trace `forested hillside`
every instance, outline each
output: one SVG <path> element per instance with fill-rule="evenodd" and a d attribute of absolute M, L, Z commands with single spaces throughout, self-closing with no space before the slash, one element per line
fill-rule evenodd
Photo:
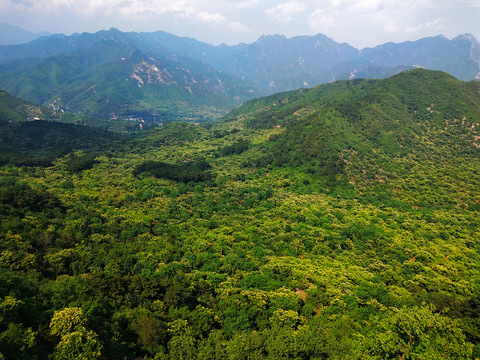
<path fill-rule="evenodd" d="M 16 162 L 11 156 L 0 168 L 0 352 L 5 359 L 74 359 L 306 359 L 476 359 L 480 354 L 480 83 L 464 83 L 442 72 L 414 70 L 383 80 L 343 81 L 250 101 L 219 122 L 201 124 L 171 123 L 137 135 L 117 135 L 80 126 L 38 121 L 22 125 L 36 128 L 32 130 L 1 122 L 0 141 L 2 154 L 20 154 L 26 157 L 41 156 L 49 162 L 32 164 Z M 34 132 L 49 141 L 39 141 Z"/>
<path fill-rule="evenodd" d="M 37 104 L 31 103 L 19 98 L 15 97 L 8 93 L 0 90 L 0 123 L 13 123 L 17 125 L 8 128 L 9 134 L 3 134 L 5 139 L 22 136 L 23 128 L 35 128 L 37 125 L 22 124 L 22 123 L 42 120 L 43 121 L 81 125 L 85 125 L 106 131 L 113 131 L 119 133 L 133 132 L 142 130 L 146 130 L 155 126 L 153 122 L 147 123 L 139 118 L 124 120 L 118 118 L 113 121 L 100 119 L 94 117 L 66 112 L 62 109 L 53 110 Z M 14 146 L 18 146 L 17 140 L 10 141 Z M 49 125 L 45 127 L 50 129 L 50 126 L 59 126 L 57 125 Z M 78 131 L 90 131 L 84 129 Z M 73 138 L 69 140 L 75 141 Z"/>

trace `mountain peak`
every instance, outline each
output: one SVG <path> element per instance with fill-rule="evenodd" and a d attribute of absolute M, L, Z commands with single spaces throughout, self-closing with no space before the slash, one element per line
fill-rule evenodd
<path fill-rule="evenodd" d="M 0 24 L 1 34 L 0 41 L 0 45 L 15 45 L 20 44 L 27 43 L 43 36 L 48 36 L 52 34 L 47 32 L 34 33 L 17 26 L 2 22 Z"/>
<path fill-rule="evenodd" d="M 454 41 L 461 40 L 465 40 L 474 43 L 478 44 L 479 43 L 477 39 L 472 34 L 468 33 L 464 34 L 459 35 L 453 39 Z"/>
<path fill-rule="evenodd" d="M 284 35 L 278 34 L 273 34 L 269 35 L 263 35 L 259 37 L 258 42 L 262 42 L 276 40 L 285 40 L 288 38 Z"/>
<path fill-rule="evenodd" d="M 123 33 L 118 29 L 113 27 L 109 27 L 111 28 L 106 32 L 115 33 Z"/>

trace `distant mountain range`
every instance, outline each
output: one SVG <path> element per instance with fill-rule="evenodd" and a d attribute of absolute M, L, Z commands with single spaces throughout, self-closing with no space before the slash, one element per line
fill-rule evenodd
<path fill-rule="evenodd" d="M 0 45 L 15 45 L 29 42 L 43 36 L 49 36 L 53 33 L 45 32 L 33 33 L 22 28 L 21 27 L 1 22 L 0 25 Z"/>
<path fill-rule="evenodd" d="M 340 44 L 324 35 L 300 36 L 289 39 L 280 35 L 263 36 L 251 44 L 212 46 L 190 38 L 184 38 L 163 32 L 147 33 L 123 32 L 113 29 L 92 34 L 54 35 L 37 39 L 26 44 L 0 46 L 1 88 L 18 97 L 54 108 L 100 117 L 105 119 L 140 115 L 147 121 L 191 120 L 195 121 L 216 118 L 249 99 L 282 91 L 312 86 L 337 80 L 363 77 L 383 78 L 417 67 L 446 71 L 461 80 L 480 78 L 480 43 L 471 35 L 462 35 L 450 40 L 442 36 L 433 37 L 399 44 L 389 43 L 372 48 L 359 50 L 345 43 Z"/>

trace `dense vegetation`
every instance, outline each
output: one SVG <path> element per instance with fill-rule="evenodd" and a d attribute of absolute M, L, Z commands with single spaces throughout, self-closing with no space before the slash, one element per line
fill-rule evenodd
<path fill-rule="evenodd" d="M 4 163 L 0 170 L 0 351 L 6 359 L 75 359 L 196 359 L 474 359 L 480 357 L 480 88 L 478 83 L 464 83 L 442 73 L 417 70 L 379 81 L 365 80 L 347 81 L 251 101 L 221 122 L 202 125 L 173 123 L 136 136 L 121 136 L 72 125 L 43 122 L 28 123 L 42 128 L 43 139 L 53 139 L 40 146 L 32 136 L 2 138 L 2 151 L 32 156 L 42 151 L 50 157 L 50 164 Z M 13 134 L 16 124 L 4 124 L 1 132 Z"/>
<path fill-rule="evenodd" d="M 27 121 L 50 121 L 80 125 L 86 125 L 107 131 L 124 132 L 131 132 L 149 129 L 157 125 L 157 124 L 142 122 L 140 118 L 131 118 L 133 119 L 120 118 L 105 120 L 84 115 L 75 114 L 61 110 L 54 111 L 48 108 L 28 102 L 19 98 L 15 97 L 4 91 L 0 91 L 0 124 L 13 123 L 19 123 Z M 159 122 L 165 122 L 171 120 L 164 114 L 157 111 Z"/>
<path fill-rule="evenodd" d="M 9 124 L 7 123 L 0 124 L 0 165 L 8 164 L 19 166 L 51 165 L 54 160 L 60 156 L 66 155 L 75 150 L 81 150 L 93 153 L 101 153 L 113 147 L 120 146 L 128 139 L 127 135 L 109 133 L 96 129 L 85 126 L 78 126 L 56 122 L 38 121 L 29 121 Z"/>

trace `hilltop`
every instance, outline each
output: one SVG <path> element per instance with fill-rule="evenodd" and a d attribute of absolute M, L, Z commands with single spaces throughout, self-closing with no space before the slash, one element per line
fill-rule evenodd
<path fill-rule="evenodd" d="M 229 119 L 241 120 L 247 128 L 262 129 L 281 127 L 286 129 L 268 144 L 271 151 L 259 160 L 252 159 L 251 164 L 262 163 L 287 168 L 295 166 L 297 177 L 320 179 L 321 186 L 325 188 L 348 190 L 377 197 L 403 199 L 428 205 L 450 203 L 478 206 L 479 193 L 464 190 L 471 187 L 464 180 L 476 181 L 475 168 L 470 166 L 478 161 L 480 154 L 480 84 L 476 82 L 464 83 L 444 73 L 419 70 L 411 70 L 384 80 L 364 80 L 340 81 L 332 84 L 280 94 L 251 101 L 229 115 Z M 423 188 L 409 187 L 419 183 L 429 183 L 428 194 L 422 194 Z"/>

